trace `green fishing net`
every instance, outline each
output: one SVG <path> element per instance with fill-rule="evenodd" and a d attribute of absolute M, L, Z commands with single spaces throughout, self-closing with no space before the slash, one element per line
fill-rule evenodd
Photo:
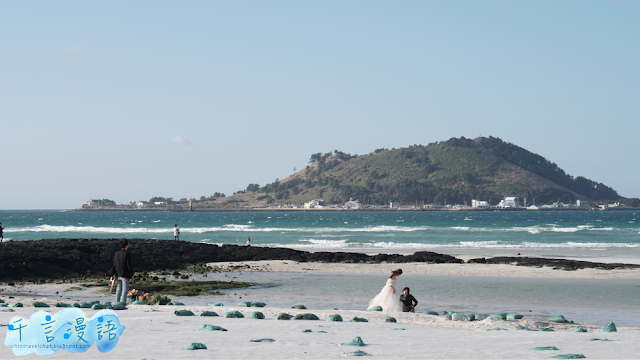
<path fill-rule="evenodd" d="M 289 314 L 284 313 L 280 313 L 276 315 L 277 320 L 288 320 L 292 318 L 293 316 Z"/>
<path fill-rule="evenodd" d="M 225 313 L 225 318 L 244 318 L 244 315 L 238 311 L 231 311 Z"/>
<path fill-rule="evenodd" d="M 367 310 L 370 311 L 383 311 L 383 308 L 380 306 L 375 306 L 373 307 Z"/>
<path fill-rule="evenodd" d="M 563 354 L 561 355 L 553 356 L 552 359 L 580 359 L 587 358 L 582 354 Z"/>
<path fill-rule="evenodd" d="M 611 323 L 600 329 L 599 332 L 617 332 L 617 329 L 614 323 L 612 321 Z"/>
<path fill-rule="evenodd" d="M 540 351 L 551 350 L 560 350 L 554 346 L 547 346 L 545 347 L 536 347 L 529 349 L 532 350 Z"/>
<path fill-rule="evenodd" d="M 51 307 L 47 304 L 42 302 L 35 301 L 37 302 L 33 302 L 32 305 L 34 307 Z"/>
<path fill-rule="evenodd" d="M 175 312 L 174 310 L 174 315 L 179 316 L 194 316 L 194 313 L 192 311 L 188 310 L 176 310 Z"/>
<path fill-rule="evenodd" d="M 219 315 L 215 312 L 211 311 L 202 311 L 199 316 L 217 316 Z"/>
<path fill-rule="evenodd" d="M 327 321 L 331 321 L 342 322 L 343 320 L 341 316 L 342 315 L 336 314 L 332 315 L 330 315 L 327 317 Z"/>
<path fill-rule="evenodd" d="M 202 329 L 198 330 L 201 331 L 227 331 L 227 330 L 219 326 L 205 324 Z"/>
<path fill-rule="evenodd" d="M 561 323 L 567 322 L 567 321 L 563 315 L 557 315 L 549 319 L 550 322 Z"/>
<path fill-rule="evenodd" d="M 305 313 L 303 314 L 299 314 L 295 315 L 294 320 L 319 320 L 319 319 L 315 314 L 309 313 Z"/>
<path fill-rule="evenodd" d="M 184 350 L 194 350 L 203 349 L 207 349 L 206 345 L 205 345 L 201 343 L 193 343 Z"/>
<path fill-rule="evenodd" d="M 265 317 L 263 313 L 261 312 L 251 312 L 250 315 L 251 318 L 260 319 L 264 319 Z"/>
<path fill-rule="evenodd" d="M 346 355 L 357 356 L 370 356 L 372 355 L 360 350 L 356 350 L 356 351 L 349 353 L 345 353 Z"/>
<path fill-rule="evenodd" d="M 519 326 L 515 329 L 517 330 L 532 331 L 537 331 L 537 330 L 522 326 Z"/>
<path fill-rule="evenodd" d="M 353 316 L 350 320 L 350 322 L 368 322 L 368 320 L 364 318 L 354 317 Z"/>
<path fill-rule="evenodd" d="M 386 317 L 384 320 L 385 323 L 397 323 L 397 320 L 393 317 Z"/>
<path fill-rule="evenodd" d="M 451 320 L 454 321 L 468 321 L 468 319 L 464 314 L 454 313 L 451 316 Z"/>
<path fill-rule="evenodd" d="M 366 346 L 366 345 L 362 340 L 360 336 L 356 336 L 351 342 L 340 344 L 343 346 Z"/>

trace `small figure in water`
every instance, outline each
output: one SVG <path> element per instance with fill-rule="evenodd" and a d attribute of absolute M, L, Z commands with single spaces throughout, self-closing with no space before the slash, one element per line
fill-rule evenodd
<path fill-rule="evenodd" d="M 174 236 L 174 240 L 179 240 L 180 229 L 179 228 L 177 224 L 175 224 L 174 227 L 173 232 Z"/>

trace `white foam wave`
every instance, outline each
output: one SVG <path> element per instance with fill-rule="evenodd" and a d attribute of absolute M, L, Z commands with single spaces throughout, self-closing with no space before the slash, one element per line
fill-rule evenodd
<path fill-rule="evenodd" d="M 454 226 L 456 227 L 451 227 L 451 229 L 458 230 L 470 230 L 470 227 L 458 226 Z"/>
<path fill-rule="evenodd" d="M 115 233 L 119 234 L 134 233 L 168 233 L 173 231 L 171 229 L 131 228 L 99 227 L 87 226 L 62 226 L 42 225 L 40 226 L 25 228 L 16 228 L 11 230 L 11 232 L 76 232 L 99 233 Z"/>
<path fill-rule="evenodd" d="M 605 250 L 609 248 L 640 248 L 640 244 L 622 243 L 581 243 L 571 242 L 555 244 L 526 242 L 520 243 L 511 243 L 496 241 L 459 242 L 458 244 L 433 244 L 411 243 L 385 242 L 361 243 L 350 243 L 346 240 L 342 241 L 324 241 L 308 240 L 309 244 L 282 244 L 278 243 L 266 244 L 264 246 L 281 247 L 287 247 L 299 249 L 336 249 L 338 248 L 351 250 L 362 249 L 394 249 L 417 250 L 415 251 L 447 248 L 466 249 L 574 249 Z"/>
<path fill-rule="evenodd" d="M 307 239 L 302 239 L 301 242 L 307 242 L 310 244 L 305 244 L 301 246 L 310 245 L 310 247 L 315 248 L 341 248 L 348 247 L 347 239 L 341 240 L 327 240 Z"/>
<path fill-rule="evenodd" d="M 182 232 L 195 234 L 221 231 L 228 232 L 292 232 L 322 234 L 328 236 L 333 233 L 394 233 L 428 231 L 446 231 L 450 230 L 474 232 L 527 232 L 531 234 L 539 234 L 544 232 L 573 233 L 581 231 L 616 231 L 611 227 L 598 228 L 587 225 L 572 227 L 555 227 L 533 226 L 527 227 L 493 228 L 459 226 L 447 228 L 441 228 L 426 226 L 395 226 L 385 225 L 349 228 L 343 227 L 303 227 L 289 228 L 269 227 L 261 228 L 254 225 L 227 224 L 222 226 L 204 227 L 182 228 Z M 5 232 L 72 232 L 124 234 L 129 233 L 164 233 L 171 232 L 173 228 L 153 228 L 145 227 L 133 228 L 139 223 L 131 223 L 131 227 L 111 227 L 42 225 L 31 227 L 6 229 Z"/>

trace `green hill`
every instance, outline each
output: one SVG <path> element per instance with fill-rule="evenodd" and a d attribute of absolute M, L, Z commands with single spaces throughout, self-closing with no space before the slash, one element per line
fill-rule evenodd
<path fill-rule="evenodd" d="M 267 201 L 272 198 L 278 200 L 284 199 L 291 203 L 302 203 L 315 198 L 323 198 L 329 203 L 344 203 L 351 198 L 358 199 L 364 204 L 387 204 L 390 200 L 407 204 L 423 203 L 427 204 L 460 203 L 468 202 L 472 199 L 489 200 L 492 204 L 507 196 L 526 197 L 528 203 L 545 204 L 559 200 L 566 203 L 579 199 L 593 201 L 611 200 L 620 198 L 616 191 L 611 188 L 583 177 L 574 177 L 567 174 L 555 164 L 541 156 L 495 137 L 470 139 L 462 137 L 425 145 L 416 145 L 398 149 L 379 149 L 367 155 L 354 156 L 338 151 L 312 154 L 309 166 L 285 179 L 266 185 L 258 190 Z M 251 183 L 251 190 L 257 190 L 257 185 Z"/>

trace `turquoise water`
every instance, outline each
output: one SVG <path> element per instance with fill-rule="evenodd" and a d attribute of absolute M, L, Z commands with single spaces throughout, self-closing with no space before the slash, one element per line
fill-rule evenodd
<path fill-rule="evenodd" d="M 320 249 L 345 249 L 353 251 L 366 248 L 420 250 L 442 247 L 476 249 L 488 248 L 523 249 L 528 248 L 561 249 L 589 249 L 596 250 L 615 249 L 632 253 L 640 251 L 640 214 L 631 211 L 475 212 L 304 212 L 300 211 L 244 212 L 84 212 L 40 210 L 0 211 L 0 220 L 5 228 L 5 238 L 16 240 L 30 240 L 52 238 L 141 238 L 174 239 L 171 232 L 174 224 L 181 226 L 181 240 L 221 244 L 244 244 L 249 235 L 253 245 L 284 246 L 307 250 Z"/>
<path fill-rule="evenodd" d="M 632 211 L 601 212 L 597 211 L 511 212 L 223 212 L 197 213 L 147 212 L 78 212 L 45 210 L 13 211 L 0 211 L 0 220 L 5 228 L 5 239 L 26 240 L 53 238 L 144 238 L 173 239 L 171 229 L 176 222 L 182 229 L 181 240 L 221 244 L 244 244 L 248 235 L 254 245 L 291 247 L 308 250 L 323 249 L 350 250 L 377 248 L 381 250 L 426 250 L 445 247 L 458 249 L 548 249 L 569 253 L 575 250 L 614 250 L 633 257 L 640 255 L 640 227 L 637 220 L 640 215 Z M 399 278 L 398 287 L 409 286 L 420 302 L 418 310 L 453 310 L 464 313 L 517 312 L 536 320 L 544 320 L 559 313 L 578 322 L 600 325 L 613 321 L 620 326 L 640 326 L 640 312 L 637 307 L 637 300 L 640 296 L 640 282 L 636 279 L 566 279 L 419 275 L 407 274 Z M 255 288 L 231 290 L 221 297 L 198 297 L 179 299 L 186 304 L 198 304 L 219 299 L 229 304 L 244 300 L 263 301 L 273 306 L 285 307 L 301 303 L 313 308 L 363 309 L 384 284 L 387 276 L 367 274 L 212 273 L 209 278 L 231 278 L 263 284 Z"/>
<path fill-rule="evenodd" d="M 560 313 L 570 320 L 585 324 L 603 326 L 613 321 L 619 326 L 640 327 L 640 310 L 637 305 L 640 294 L 640 282 L 636 279 L 565 279 L 431 275 L 404 274 L 398 278 L 397 289 L 409 287 L 419 302 L 416 312 L 431 310 L 441 313 L 447 309 L 462 313 L 494 313 L 503 312 L 523 314 L 527 320 L 544 321 Z M 274 307 L 288 308 L 296 304 L 303 304 L 310 309 L 326 309 L 334 307 L 345 310 L 365 310 L 370 299 L 376 295 L 385 283 L 387 276 L 383 274 L 317 273 L 285 273 L 248 272 L 240 273 L 209 274 L 208 279 L 256 282 L 263 285 L 251 288 L 225 291 L 227 295 L 220 297 L 211 297 L 211 301 L 219 301 L 229 305 L 242 301 L 263 301 Z M 185 303 L 196 304 L 205 300 L 196 298 L 183 298 Z"/>

